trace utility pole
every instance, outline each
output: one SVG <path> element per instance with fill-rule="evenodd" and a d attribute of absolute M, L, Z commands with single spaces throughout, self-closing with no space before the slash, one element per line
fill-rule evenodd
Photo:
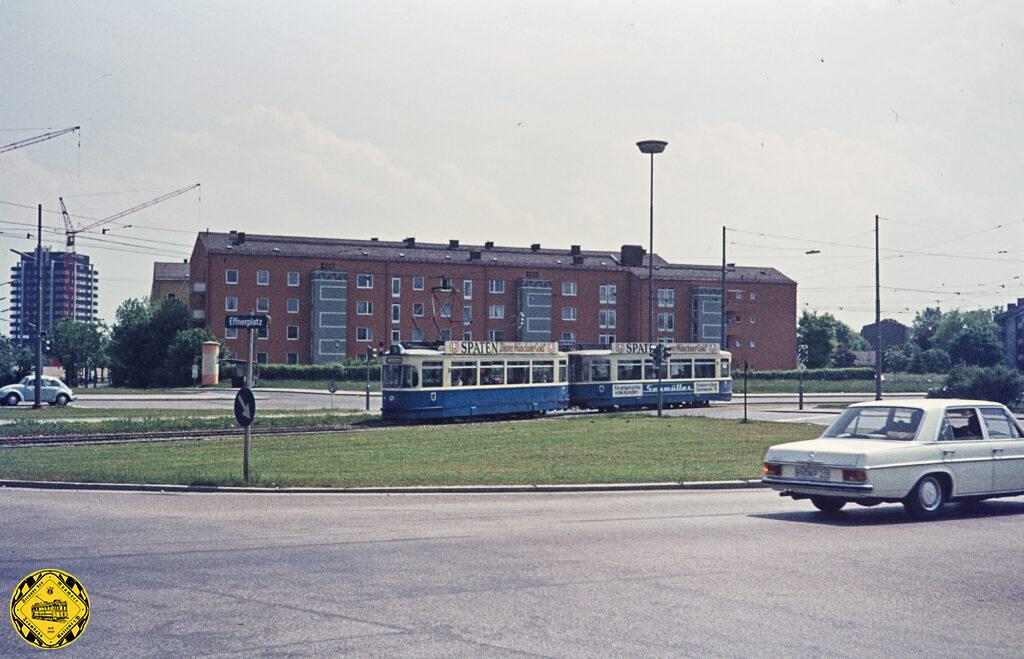
<path fill-rule="evenodd" d="M 653 219 L 654 163 L 654 153 L 650 153 L 650 232 L 649 237 L 650 251 L 648 255 L 649 270 L 648 291 L 649 318 L 648 333 L 647 339 L 649 343 L 653 342 L 654 313 L 653 270 L 653 258 L 654 254 L 653 245 Z"/>
<path fill-rule="evenodd" d="M 42 205 L 39 204 L 37 210 L 38 215 L 37 226 L 36 268 L 37 280 L 37 305 L 35 343 L 35 367 L 34 400 L 33 409 L 40 409 L 42 405 L 41 395 L 42 351 L 42 324 L 43 316 L 42 247 L 41 243 L 42 223 Z"/>
<path fill-rule="evenodd" d="M 727 271 L 726 254 L 726 226 L 722 226 L 722 252 L 721 275 L 720 326 L 721 337 L 720 338 L 720 347 L 722 351 L 728 349 L 726 330 L 727 323 L 726 312 L 726 302 L 727 288 L 726 275 Z"/>
<path fill-rule="evenodd" d="M 255 334 L 256 330 L 250 327 L 248 331 L 249 335 L 248 337 L 249 341 L 246 375 L 246 386 L 251 390 L 254 385 L 253 375 L 254 369 L 254 360 Z M 243 457 L 243 479 L 245 483 L 249 483 L 250 473 L 251 437 L 251 431 L 248 424 L 244 428 Z M 250 310 L 249 314 L 253 315 L 254 311 Z"/>
<path fill-rule="evenodd" d="M 882 400 L 881 383 L 882 385 L 882 348 L 880 318 L 880 270 L 879 247 L 879 215 L 875 214 L 875 221 L 875 338 L 875 400 Z"/>

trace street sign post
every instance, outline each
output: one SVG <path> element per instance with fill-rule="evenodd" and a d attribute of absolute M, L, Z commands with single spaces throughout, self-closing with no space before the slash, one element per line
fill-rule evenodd
<path fill-rule="evenodd" d="M 744 364 L 744 371 L 743 369 L 744 379 L 743 392 L 744 396 L 743 401 L 744 406 L 743 408 L 744 414 L 743 419 L 743 423 L 748 423 L 748 407 L 747 409 L 748 401 L 748 363 L 745 359 Z"/>
<path fill-rule="evenodd" d="M 225 317 L 225 328 L 248 329 L 248 355 L 245 382 L 243 388 L 239 390 L 235 404 L 236 418 L 245 431 L 243 446 L 243 478 L 247 483 L 249 479 L 250 449 L 250 431 L 249 427 L 255 414 L 255 401 L 251 389 L 254 385 L 254 356 L 256 331 L 269 328 L 270 316 L 266 315 L 255 314 L 252 310 L 246 315 L 229 315 Z M 248 404 L 251 414 L 239 416 L 240 402 Z M 248 422 L 243 422 L 245 418 L 249 418 Z"/>
<path fill-rule="evenodd" d="M 269 325 L 269 316 L 265 315 L 250 314 L 240 315 L 229 315 L 225 317 L 225 327 L 235 329 L 246 329 L 250 330 L 257 329 L 267 329 Z"/>
<path fill-rule="evenodd" d="M 334 395 L 338 389 L 336 381 L 333 378 L 328 385 L 328 390 L 331 395 L 331 410 L 334 407 L 333 403 L 334 399 Z"/>
<path fill-rule="evenodd" d="M 255 417 L 256 409 L 255 399 L 252 390 L 247 387 L 243 387 L 237 392 L 234 403 L 234 411 L 237 423 L 244 428 L 243 455 L 243 478 L 244 482 L 249 482 L 250 462 L 250 426 Z"/>
<path fill-rule="evenodd" d="M 658 382 L 658 402 L 657 404 L 658 416 L 661 417 L 663 412 L 663 394 L 662 390 L 663 368 L 666 364 L 671 353 L 666 345 L 659 343 L 651 349 L 650 353 L 656 369 Z"/>
<path fill-rule="evenodd" d="M 797 359 L 798 363 L 797 367 L 799 379 L 798 392 L 798 409 L 803 411 L 804 385 L 804 373 L 806 370 L 806 364 L 808 360 L 809 347 L 805 344 L 799 344 L 797 347 Z"/>

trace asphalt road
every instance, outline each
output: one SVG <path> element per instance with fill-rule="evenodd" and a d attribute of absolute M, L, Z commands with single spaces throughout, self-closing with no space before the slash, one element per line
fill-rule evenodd
<path fill-rule="evenodd" d="M 908 523 L 899 507 L 856 508 L 836 522 L 814 512 L 808 503 L 783 500 L 767 490 L 583 494 L 399 495 L 144 494 L 0 489 L 4 539 L 0 561 L 0 585 L 9 590 L 28 573 L 46 566 L 66 569 L 85 583 L 92 601 L 92 620 L 85 634 L 61 656 L 331 656 L 340 654 L 419 656 L 669 656 L 1021 656 L 1020 618 L 1024 608 L 1024 578 L 1018 564 L 1024 533 L 1024 499 L 989 502 L 975 513 L 955 512 L 936 522 Z M 5 622 L 0 637 L 0 655 L 39 656 Z"/>
<path fill-rule="evenodd" d="M 81 395 L 71 406 L 95 409 L 131 409 L 135 408 L 221 410 L 231 409 L 236 392 L 233 388 L 218 390 L 178 391 L 147 394 L 113 394 L 91 393 Z M 337 393 L 332 397 L 328 392 L 308 391 L 271 391 L 256 389 L 254 393 L 259 410 L 301 410 L 330 408 L 360 410 L 365 409 L 365 394 L 346 393 Z M 371 409 L 377 412 L 380 408 L 380 395 L 371 393 Z"/>

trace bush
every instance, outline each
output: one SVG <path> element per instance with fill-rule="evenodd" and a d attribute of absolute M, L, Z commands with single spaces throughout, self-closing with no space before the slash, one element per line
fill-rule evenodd
<path fill-rule="evenodd" d="M 365 362 L 354 362 L 314 365 L 262 364 L 258 366 L 261 381 L 285 379 L 310 380 L 363 381 L 366 377 L 366 367 Z M 378 381 L 380 377 L 380 363 L 371 361 L 370 370 L 370 378 Z"/>
<path fill-rule="evenodd" d="M 952 364 L 949 355 L 943 350 L 939 348 L 931 348 L 917 353 L 911 361 L 910 368 L 913 373 L 948 373 Z"/>
<path fill-rule="evenodd" d="M 1024 392 L 1024 379 L 1018 371 L 1002 364 L 991 367 L 965 366 L 961 365 L 953 367 L 944 386 L 930 391 L 928 397 L 939 398 L 963 398 L 995 401 L 1008 405 L 1015 403 Z"/>
<path fill-rule="evenodd" d="M 874 369 L 867 367 L 853 367 L 849 368 L 831 368 L 809 369 L 804 372 L 804 380 L 818 380 L 837 381 L 870 379 L 874 377 Z M 750 371 L 749 375 L 750 379 L 774 380 L 799 379 L 799 372 L 795 370 L 763 370 L 761 371 Z M 738 377 L 742 375 L 742 369 L 737 369 L 733 375 Z"/>

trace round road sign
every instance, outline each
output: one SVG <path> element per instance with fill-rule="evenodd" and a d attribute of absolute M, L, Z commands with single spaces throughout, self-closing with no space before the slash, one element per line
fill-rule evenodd
<path fill-rule="evenodd" d="M 248 427 L 255 418 L 256 408 L 255 398 L 251 389 L 247 387 L 243 387 L 237 392 L 234 404 L 234 411 L 236 419 L 239 425 L 243 427 Z"/>

